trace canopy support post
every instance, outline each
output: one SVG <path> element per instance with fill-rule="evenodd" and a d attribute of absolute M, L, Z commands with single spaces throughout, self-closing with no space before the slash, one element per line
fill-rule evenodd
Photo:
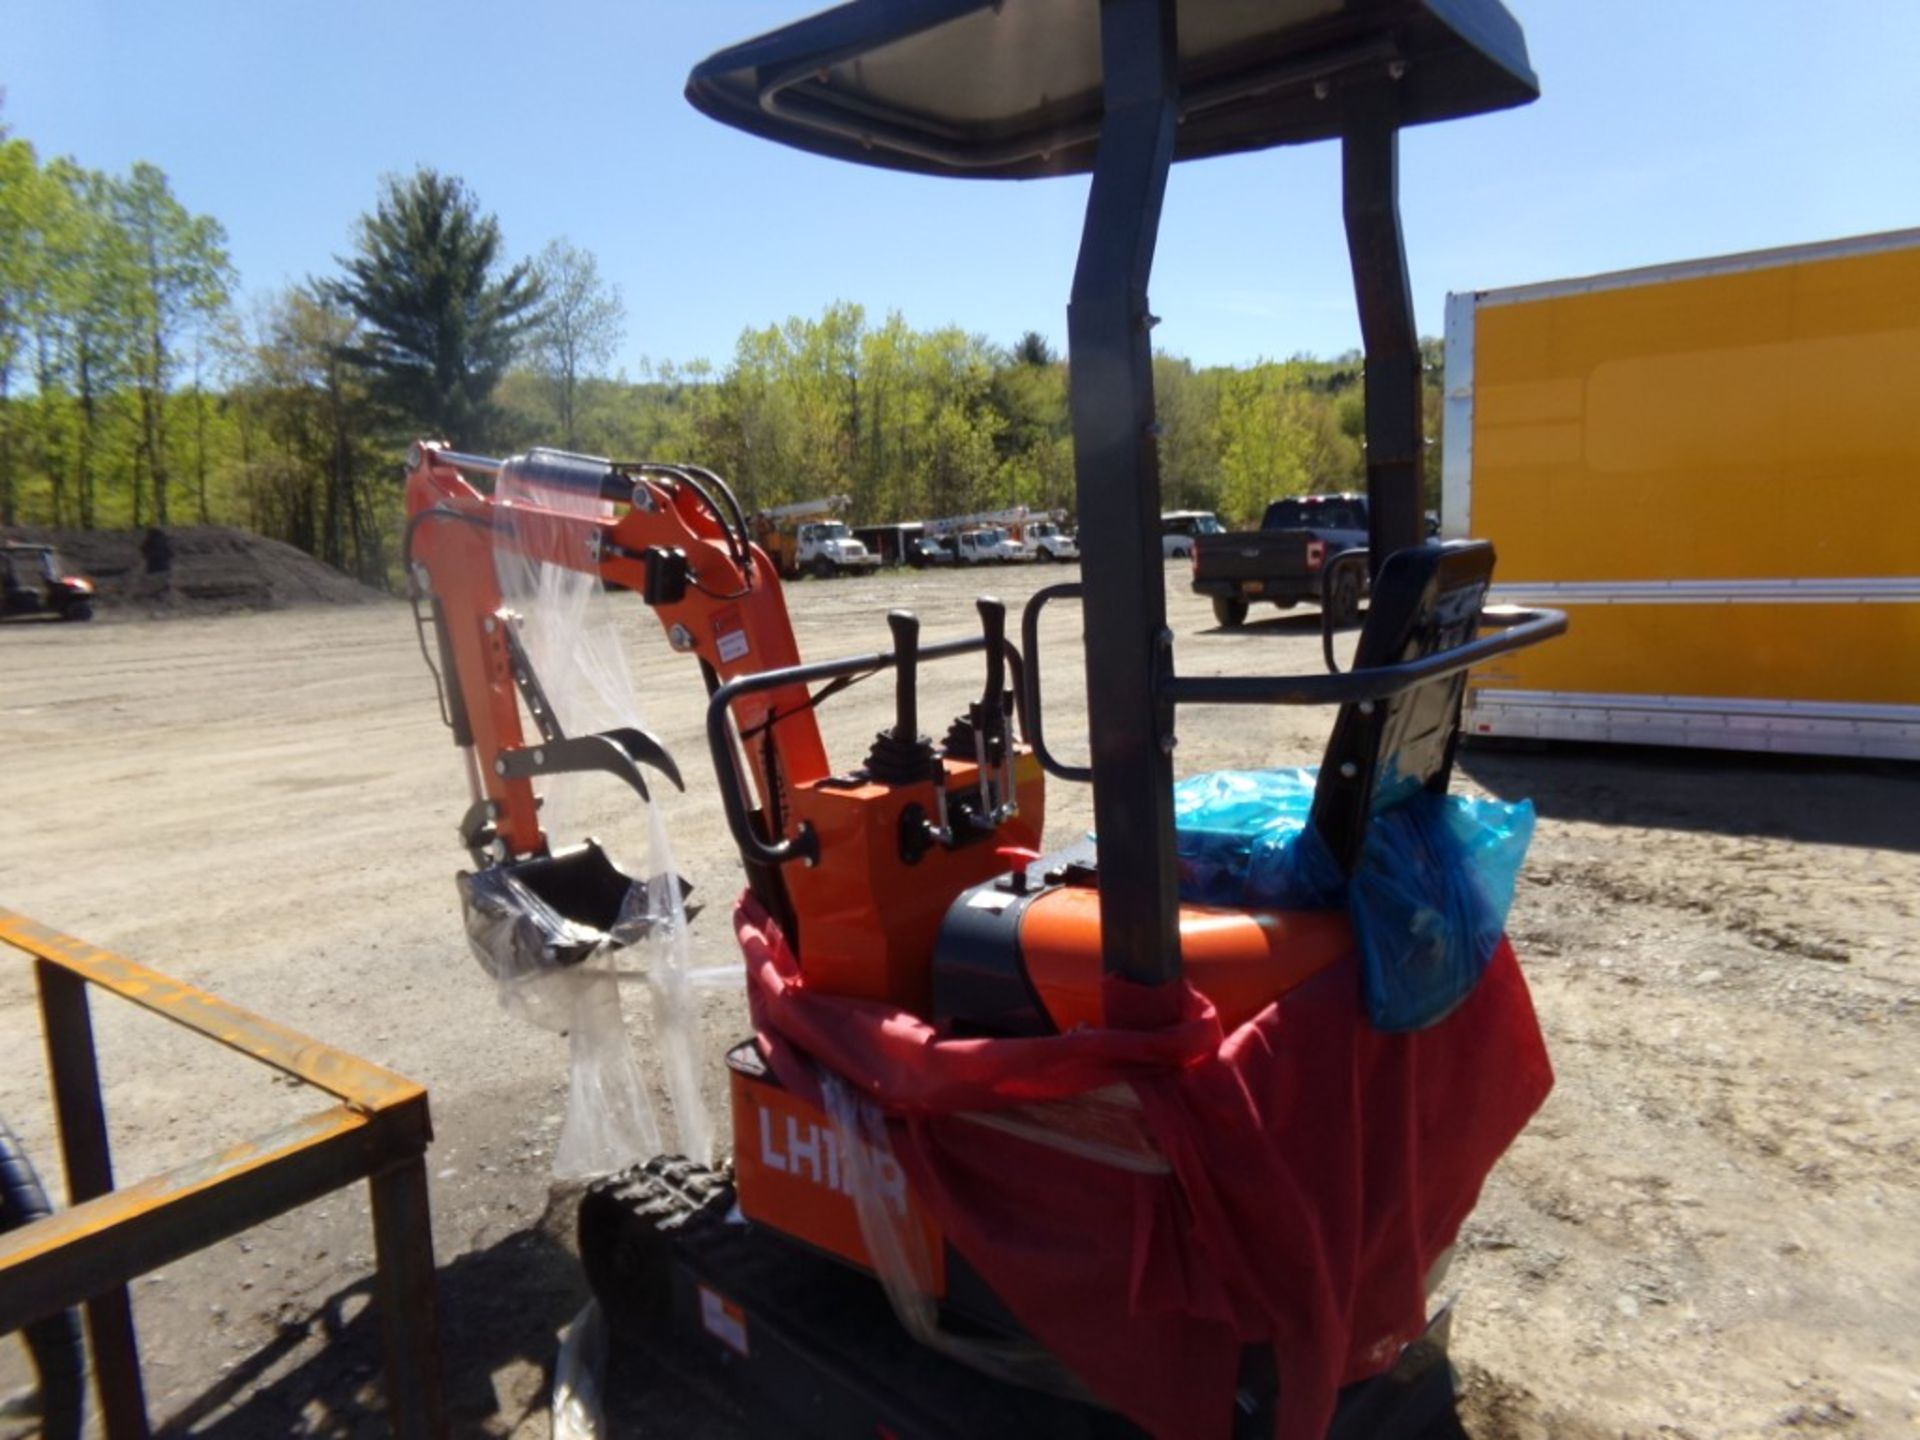
<path fill-rule="evenodd" d="M 1364 346 L 1366 462 L 1369 503 L 1369 570 L 1376 577 L 1392 552 L 1425 543 L 1422 491 L 1421 362 L 1397 198 L 1398 123 L 1395 79 L 1389 69 L 1346 90 L 1347 115 L 1342 137 L 1343 211 Z"/>
<path fill-rule="evenodd" d="M 1171 0 L 1101 0 L 1105 107 L 1069 310 L 1070 402 L 1082 547 L 1097 563 L 1083 565 L 1088 701 L 1099 872 L 1103 971 L 1145 985 L 1165 985 L 1181 977 L 1172 798 L 1173 708 L 1159 683 L 1171 666 L 1159 521 L 1160 493 L 1147 288 L 1177 123 L 1175 8 Z"/>

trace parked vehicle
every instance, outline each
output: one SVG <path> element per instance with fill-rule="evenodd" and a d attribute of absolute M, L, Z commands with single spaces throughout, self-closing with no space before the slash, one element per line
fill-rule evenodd
<path fill-rule="evenodd" d="M 1211 511 L 1168 511 L 1161 516 L 1161 528 L 1163 556 L 1169 558 L 1184 558 L 1192 555 L 1196 536 L 1222 533 L 1224 528 L 1216 515 Z"/>
<path fill-rule="evenodd" d="M 879 557 L 868 550 L 844 521 L 833 520 L 803 524 L 798 528 L 795 562 L 797 568 L 816 578 L 829 578 L 848 573 L 870 573 L 879 567 Z"/>
<path fill-rule="evenodd" d="M 1006 531 L 996 526 L 981 526 L 962 531 L 950 539 L 957 561 L 962 564 L 1000 564 L 1016 562 L 1028 558 L 1020 546 L 1009 537 Z"/>
<path fill-rule="evenodd" d="M 921 536 L 922 527 L 914 522 L 854 527 L 853 534 L 877 559 L 881 566 L 894 566 L 909 563 L 909 547 Z"/>
<path fill-rule="evenodd" d="M 1038 561 L 1052 562 L 1079 559 L 1079 553 L 1076 538 L 1062 529 L 1060 525 L 1050 520 L 1028 522 L 1023 528 L 1020 539 L 1029 556 Z"/>
<path fill-rule="evenodd" d="M 956 564 L 957 559 L 954 550 L 940 539 L 928 536 L 921 536 L 909 541 L 905 553 L 906 563 L 916 568 Z"/>
<path fill-rule="evenodd" d="M 13 543 L 0 545 L 0 616 L 54 615 L 65 621 L 84 621 L 92 619 L 96 588 L 90 579 L 67 570 L 57 550 L 50 545 Z"/>
<path fill-rule="evenodd" d="M 961 564 L 996 563 L 1030 560 L 1036 557 L 1020 536 L 1039 519 L 1024 505 L 992 511 L 945 517 L 925 522 L 924 533 L 942 540 L 952 548 Z"/>
<path fill-rule="evenodd" d="M 1197 537 L 1193 553 L 1193 591 L 1211 597 L 1217 622 L 1232 628 L 1245 622 L 1251 603 L 1264 600 L 1287 610 L 1303 600 L 1326 604 L 1330 620 L 1339 626 L 1356 621 L 1368 582 L 1366 565 L 1354 561 L 1337 567 L 1329 580 L 1325 571 L 1339 555 L 1368 545 L 1368 504 L 1366 495 L 1336 494 L 1285 498 L 1270 503 L 1258 531 L 1216 533 Z"/>
<path fill-rule="evenodd" d="M 848 573 L 868 573 L 879 567 L 879 557 L 869 552 L 844 521 L 828 518 L 850 504 L 847 495 L 798 502 L 757 512 L 752 520 L 755 541 L 767 552 L 784 578 L 794 578 L 804 573 L 821 579 Z"/>
<path fill-rule="evenodd" d="M 1920 451 L 1913 412 L 1920 387 L 1920 228 L 1457 296 L 1447 300 L 1443 535 L 1493 540 L 1504 575 L 1494 599 L 1566 609 L 1569 637 L 1546 653 L 1509 656 L 1471 674 L 1463 734 L 1920 759 Z"/>

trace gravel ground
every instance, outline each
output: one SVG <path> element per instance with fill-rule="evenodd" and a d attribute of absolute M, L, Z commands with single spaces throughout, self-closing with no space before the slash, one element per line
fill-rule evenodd
<path fill-rule="evenodd" d="M 1660 751 L 1468 752 L 1459 784 L 1538 803 L 1542 819 L 1511 922 L 1557 1063 L 1557 1091 L 1491 1180 L 1451 1276 L 1469 1419 L 1478 1437 L 1920 1435 L 1920 775 L 1912 768 Z M 584 1298 L 571 1247 L 571 1199 L 548 1182 L 564 1096 L 565 1042 L 505 1015 L 464 949 L 452 883 L 464 787 L 403 607 L 378 604 L 203 618 L 0 629 L 0 750 L 9 784 L 0 842 L 0 901 L 421 1080 L 431 1088 L 438 1139 L 430 1156 L 449 1377 L 459 1435 L 546 1436 L 545 1389 L 556 1333 Z M 152 1409 L 178 1433 L 230 1436 L 382 1434 L 366 1202 L 343 1192 L 142 1280 L 133 1288 Z M 186 1161 L 314 1106 L 300 1091 L 104 1001 L 95 1013 L 121 1179 Z M 705 768 L 698 677 L 619 596 L 649 720 L 683 763 L 691 792 L 663 800 L 681 864 L 711 907 L 693 926 L 699 964 L 731 959 L 726 903 L 741 883 Z M 807 657 L 881 646 L 888 605 L 917 607 L 932 637 L 971 626 L 975 575 L 906 575 L 794 586 L 791 606 Z M 1315 621 L 1270 613 L 1238 633 L 1217 632 L 1176 566 L 1167 573 L 1183 672 L 1317 669 Z M 1183 718 L 1181 770 L 1316 760 L 1325 715 L 1195 711 Z M 0 1108 L 46 1165 L 55 1153 L 28 966 L 0 966 Z M 729 1436 L 743 1433 L 721 1399 L 639 1356 L 623 1359 L 615 1388 L 623 1434 Z M 1050 715 L 1065 751 L 1081 706 L 1075 622 L 1051 621 Z M 889 693 L 879 684 L 853 689 L 824 716 L 829 743 L 850 758 L 888 717 Z M 735 994 L 708 996 L 714 1096 L 721 1050 L 744 1026 Z M 1050 798 L 1050 838 L 1068 838 L 1089 820 L 1085 792 L 1058 786 Z M 1060 574 L 1043 569 L 989 577 L 1011 601 Z M 17 1345 L 0 1346 L 0 1394 L 27 1378 Z M 619 818 L 593 817 L 618 847 Z M 974 677 L 954 670 L 954 706 Z"/>

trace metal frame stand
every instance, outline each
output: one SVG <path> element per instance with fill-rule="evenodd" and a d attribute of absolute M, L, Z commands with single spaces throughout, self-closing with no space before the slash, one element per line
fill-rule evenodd
<path fill-rule="evenodd" d="M 369 1185 L 377 1259 L 377 1290 L 387 1354 L 388 1418 L 394 1434 L 408 1440 L 436 1440 L 448 1433 L 439 1345 L 432 1236 L 424 1155 L 432 1135 L 425 1090 L 415 1083 L 116 955 L 0 908 L 0 944 L 33 956 L 70 1207 L 0 1236 L 0 1335 L 84 1302 L 103 1431 L 110 1440 L 143 1440 L 151 1433 L 127 1281 L 363 1178 Z M 332 1096 L 332 1106 L 158 1177 L 115 1188 L 87 987 L 98 987 Z"/>

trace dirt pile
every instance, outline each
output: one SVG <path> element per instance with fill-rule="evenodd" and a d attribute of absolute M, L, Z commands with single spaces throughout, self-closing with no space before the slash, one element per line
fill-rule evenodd
<path fill-rule="evenodd" d="M 108 609 L 146 606 L 156 613 L 202 614 L 238 610 L 273 610 L 312 605 L 359 605 L 387 598 L 382 591 L 366 586 L 288 544 L 225 525 L 167 526 L 173 550 L 173 598 L 169 605 L 150 597 L 141 545 L 145 530 L 59 530 L 25 527 L 5 532 L 6 539 L 56 545 L 69 569 L 95 581 L 101 606 Z"/>

